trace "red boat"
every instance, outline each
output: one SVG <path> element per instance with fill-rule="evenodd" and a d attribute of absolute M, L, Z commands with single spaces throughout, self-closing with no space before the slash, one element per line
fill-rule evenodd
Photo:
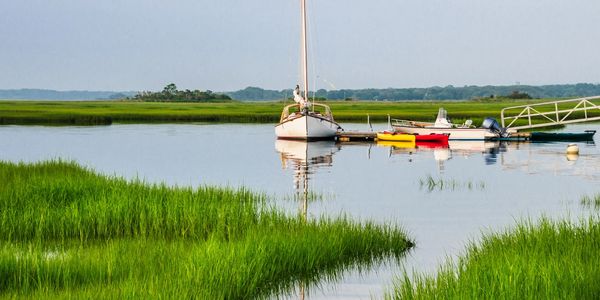
<path fill-rule="evenodd" d="M 449 134 L 437 134 L 421 135 L 417 134 L 416 136 L 415 134 L 415 141 L 418 142 L 426 142 L 433 143 L 448 144 Z"/>

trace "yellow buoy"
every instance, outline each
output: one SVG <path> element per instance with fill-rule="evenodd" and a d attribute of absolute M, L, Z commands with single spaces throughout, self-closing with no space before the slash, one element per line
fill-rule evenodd
<path fill-rule="evenodd" d="M 579 148 L 576 144 L 572 143 L 568 145 L 566 151 L 567 154 L 575 155 L 579 154 Z"/>
<path fill-rule="evenodd" d="M 566 155 L 567 161 L 572 162 L 574 162 L 578 160 L 579 155 L 577 154 L 568 154 Z"/>

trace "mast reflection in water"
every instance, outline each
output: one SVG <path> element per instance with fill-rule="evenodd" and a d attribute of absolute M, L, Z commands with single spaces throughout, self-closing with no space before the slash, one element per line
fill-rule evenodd
<path fill-rule="evenodd" d="M 314 174 L 314 169 L 322 167 L 331 167 L 333 162 L 333 154 L 341 149 L 332 141 L 326 141 L 312 142 L 288 140 L 283 140 L 277 139 L 275 145 L 276 152 L 279 152 L 283 169 L 293 168 L 294 172 L 294 187 L 297 199 L 301 199 L 300 208 L 300 213 L 305 222 L 308 216 L 309 186 L 310 175 Z M 301 282 L 299 288 L 299 299 L 305 299 L 305 283 Z"/>
<path fill-rule="evenodd" d="M 276 152 L 279 152 L 283 169 L 290 168 L 294 170 L 294 188 L 299 200 L 302 199 L 301 208 L 302 214 L 306 219 L 307 215 L 309 192 L 310 194 L 309 185 L 310 176 L 315 173 L 316 168 L 331 167 L 333 163 L 333 154 L 339 151 L 340 147 L 336 145 L 334 141 L 323 141 L 313 142 L 286 140 L 276 140 L 275 145 Z"/>

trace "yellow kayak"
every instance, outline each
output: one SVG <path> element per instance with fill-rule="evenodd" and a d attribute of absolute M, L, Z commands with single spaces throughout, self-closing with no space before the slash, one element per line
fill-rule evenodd
<path fill-rule="evenodd" d="M 409 142 L 415 142 L 415 135 L 409 134 L 395 133 L 389 132 L 383 131 L 385 132 L 378 132 L 377 135 L 377 139 L 380 141 L 390 141 Z"/>

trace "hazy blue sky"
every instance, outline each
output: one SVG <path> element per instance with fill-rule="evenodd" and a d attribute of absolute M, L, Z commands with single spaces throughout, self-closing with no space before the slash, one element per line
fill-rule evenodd
<path fill-rule="evenodd" d="M 293 0 L 50 0 L 0 0 L 0 88 L 30 88 L 108 90 L 158 90 L 171 81 L 181 88 L 226 91 L 252 86 L 274 89 L 292 88 L 299 79 L 299 0 Z M 482 85 L 539 84 L 600 82 L 600 0 L 379 0 L 359 1 L 337 0 L 308 0 L 310 29 L 311 81 L 319 88 L 368 88 Z"/>

